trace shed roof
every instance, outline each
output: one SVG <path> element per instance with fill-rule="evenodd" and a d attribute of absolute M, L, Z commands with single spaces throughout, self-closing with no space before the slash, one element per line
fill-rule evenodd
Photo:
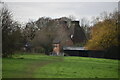
<path fill-rule="evenodd" d="M 59 44 L 61 42 L 58 40 L 53 40 L 53 44 Z"/>
<path fill-rule="evenodd" d="M 83 47 L 63 47 L 63 50 L 85 50 L 85 48 Z"/>

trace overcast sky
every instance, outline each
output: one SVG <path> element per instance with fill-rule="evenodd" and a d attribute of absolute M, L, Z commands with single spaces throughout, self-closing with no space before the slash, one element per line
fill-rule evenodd
<path fill-rule="evenodd" d="M 31 0 L 28 2 L 23 2 L 27 0 L 25 0 L 21 2 L 20 0 L 16 1 L 17 0 L 13 0 L 8 2 L 8 0 L 5 0 L 6 3 L 10 11 L 12 11 L 14 19 L 21 22 L 26 22 L 30 20 L 36 20 L 40 17 L 49 17 L 53 18 L 66 17 L 64 16 L 68 17 L 69 15 L 73 15 L 78 20 L 82 18 L 83 17 L 85 17 L 89 19 L 90 20 L 92 20 L 92 17 L 95 16 L 99 16 L 99 14 L 105 11 L 109 13 L 109 12 L 113 12 L 116 7 L 117 10 L 118 6 L 118 2 L 78 2 L 75 0 L 77 2 L 48 2 L 46 1 L 48 0 L 44 0 L 47 2 L 43 2 L 38 1 L 38 2 L 35 0 L 34 1 L 33 3 L 32 0 Z M 74 0 L 70 0 L 72 1 Z M 116 0 L 112 0 L 114 1 Z"/>

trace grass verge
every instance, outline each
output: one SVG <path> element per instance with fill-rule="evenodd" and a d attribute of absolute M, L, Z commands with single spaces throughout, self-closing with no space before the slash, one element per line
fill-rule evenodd
<path fill-rule="evenodd" d="M 14 55 L 13 58 L 3 58 L 3 65 L 2 74 L 3 78 L 118 78 L 118 60 L 104 59 L 97 58 L 79 57 L 72 57 L 54 56 L 50 56 L 35 54 L 25 54 L 21 55 Z"/>

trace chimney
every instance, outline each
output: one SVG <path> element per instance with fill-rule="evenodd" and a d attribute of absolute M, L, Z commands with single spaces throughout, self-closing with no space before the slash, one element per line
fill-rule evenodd
<path fill-rule="evenodd" d="M 79 25 L 79 21 L 72 21 L 71 23 L 74 25 Z"/>

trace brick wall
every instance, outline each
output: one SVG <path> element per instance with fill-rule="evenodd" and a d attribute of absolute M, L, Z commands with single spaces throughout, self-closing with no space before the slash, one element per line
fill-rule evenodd
<path fill-rule="evenodd" d="M 60 44 L 53 44 L 53 52 L 57 54 L 57 56 L 60 52 Z"/>

